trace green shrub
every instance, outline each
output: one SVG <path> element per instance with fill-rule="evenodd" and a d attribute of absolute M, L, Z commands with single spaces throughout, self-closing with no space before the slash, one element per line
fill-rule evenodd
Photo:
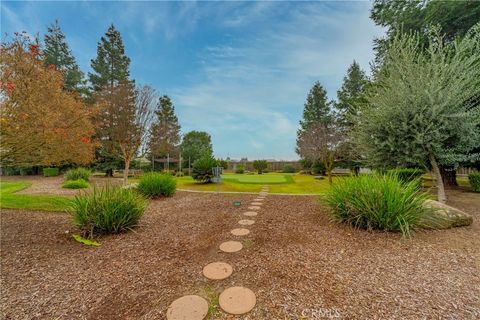
<path fill-rule="evenodd" d="M 478 192 L 480 192 L 480 172 L 475 172 L 477 173 L 472 173 L 468 175 L 469 182 L 473 191 Z"/>
<path fill-rule="evenodd" d="M 200 181 L 204 183 L 208 183 L 212 182 L 213 176 L 213 172 L 212 168 L 216 166 L 217 165 L 217 161 L 212 157 L 207 155 L 197 160 L 193 163 L 192 174 L 192 176 L 195 180 Z"/>
<path fill-rule="evenodd" d="M 424 173 L 424 171 L 420 169 L 416 168 L 396 168 L 398 169 L 393 169 L 388 171 L 388 173 L 393 174 L 395 174 L 402 182 L 419 181 L 419 180 Z"/>
<path fill-rule="evenodd" d="M 245 166 L 243 165 L 237 165 L 235 171 L 235 173 L 239 174 L 243 174 L 245 171 Z"/>
<path fill-rule="evenodd" d="M 88 182 L 91 175 L 91 171 L 88 169 L 79 167 L 79 168 L 70 169 L 64 174 L 65 180 L 75 180 L 82 179 Z"/>
<path fill-rule="evenodd" d="M 59 174 L 59 169 L 57 168 L 43 168 L 43 174 L 45 177 L 58 176 Z"/>
<path fill-rule="evenodd" d="M 176 182 L 172 175 L 168 174 L 162 174 L 153 172 L 145 174 L 141 177 L 137 188 L 140 193 L 149 198 L 156 198 L 164 196 L 171 196 L 175 193 L 176 189 Z"/>
<path fill-rule="evenodd" d="M 73 189 L 77 189 L 88 188 L 89 186 L 88 182 L 83 179 L 77 179 L 75 180 L 69 180 L 65 181 L 62 185 L 63 188 Z"/>
<path fill-rule="evenodd" d="M 285 165 L 283 168 L 283 173 L 295 173 L 295 171 L 296 171 L 294 166 L 292 165 Z"/>
<path fill-rule="evenodd" d="M 324 164 L 320 161 L 314 161 L 312 167 L 312 173 L 315 175 L 324 175 L 326 174 L 326 170 Z"/>
<path fill-rule="evenodd" d="M 423 202 L 429 198 L 428 194 L 418 192 L 416 181 L 403 182 L 395 175 L 390 174 L 384 175 L 373 174 L 339 179 L 330 188 L 324 198 L 324 202 L 330 207 L 331 214 L 336 220 L 347 223 L 357 228 L 386 230 L 391 231 L 400 231 L 404 236 L 408 236 L 411 230 L 429 210 L 423 206 Z"/>
<path fill-rule="evenodd" d="M 117 233 L 129 230 L 135 226 L 142 215 L 146 207 L 146 200 L 134 190 L 108 186 L 101 189 L 94 188 L 91 193 L 86 194 L 75 197 L 71 204 L 70 211 L 73 217 L 74 224 L 82 229 L 85 234 L 92 235 L 98 233 Z"/>
<path fill-rule="evenodd" d="M 257 170 L 258 174 L 261 174 L 266 171 L 266 170 L 268 166 L 268 162 L 265 160 L 256 160 L 254 161 L 253 162 L 253 168 Z"/>

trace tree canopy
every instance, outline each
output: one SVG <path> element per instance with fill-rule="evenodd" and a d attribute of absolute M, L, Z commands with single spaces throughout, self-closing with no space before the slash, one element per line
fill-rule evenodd
<path fill-rule="evenodd" d="M 200 131 L 191 131 L 184 135 L 183 140 L 181 145 L 182 157 L 188 165 L 189 158 L 191 164 L 204 156 L 213 156 L 213 151 L 212 144 L 210 135 L 206 132 Z"/>
<path fill-rule="evenodd" d="M 175 109 L 171 100 L 168 96 L 165 95 L 160 97 L 157 104 L 155 112 L 156 118 L 150 129 L 149 146 L 149 153 L 155 157 L 166 157 L 168 153 L 171 156 L 178 153 L 181 139 L 180 132 L 180 127 L 177 116 L 175 114 Z"/>
<path fill-rule="evenodd" d="M 40 166 L 61 165 L 70 163 L 79 164 L 89 164 L 92 160 L 94 145 L 91 140 L 94 129 L 90 120 L 91 115 L 90 111 L 78 97 L 77 93 L 64 90 L 63 74 L 54 67 L 45 68 L 38 44 L 31 41 L 29 37 L 18 33 L 12 41 L 2 43 L 0 58 L 1 73 L 0 84 L 1 119 L 0 134 L 2 145 L 0 149 L 0 157 L 2 165 L 9 166 Z"/>

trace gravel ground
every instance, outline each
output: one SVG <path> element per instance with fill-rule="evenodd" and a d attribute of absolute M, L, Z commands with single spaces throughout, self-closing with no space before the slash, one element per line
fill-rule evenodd
<path fill-rule="evenodd" d="M 357 230 L 330 222 L 316 197 L 267 195 L 254 225 L 248 227 L 252 232 L 242 239 L 245 249 L 233 254 L 222 253 L 217 248 L 222 241 L 236 239 L 228 232 L 235 227 L 254 195 L 224 195 L 178 192 L 173 198 L 152 201 L 136 232 L 98 238 L 102 245 L 97 248 L 83 246 L 70 239 L 69 233 L 75 232 L 66 214 L 13 210 L 1 210 L 1 317 L 5 319 L 164 319 L 167 307 L 174 299 L 187 294 L 198 294 L 214 302 L 214 295 L 231 286 L 240 285 L 251 289 L 257 294 L 257 306 L 247 315 L 235 318 L 217 310 L 211 319 L 303 319 L 419 319 L 478 319 L 480 315 L 480 230 L 478 222 L 480 215 L 480 195 L 459 191 L 458 196 L 451 191 L 458 203 L 476 217 L 473 226 L 441 231 L 421 231 L 406 241 L 398 234 Z M 222 281 L 212 281 L 203 277 L 201 268 L 212 261 L 225 261 L 234 267 L 232 276 Z M 232 200 L 242 200 L 242 208 L 233 207 Z"/>

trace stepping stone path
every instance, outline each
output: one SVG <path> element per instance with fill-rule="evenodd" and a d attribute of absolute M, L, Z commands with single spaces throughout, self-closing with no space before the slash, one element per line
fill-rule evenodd
<path fill-rule="evenodd" d="M 239 315 L 244 314 L 252 310 L 256 303 L 256 297 L 254 293 L 250 289 L 242 287 L 230 287 L 222 292 L 219 297 L 219 304 L 222 309 L 228 313 L 235 315 Z"/>
<path fill-rule="evenodd" d="M 247 219 L 243 219 L 238 222 L 241 225 L 251 225 L 255 223 L 255 222 L 256 221 Z"/>
<path fill-rule="evenodd" d="M 231 230 L 231 234 L 235 235 L 236 236 L 243 236 L 248 234 L 251 232 L 247 229 L 243 228 L 238 228 Z"/>
<path fill-rule="evenodd" d="M 205 318 L 208 312 L 208 302 L 203 298 L 199 296 L 195 295 L 188 295 L 180 298 L 174 301 L 170 306 L 167 311 L 166 316 L 168 320 L 182 320 L 186 319 L 193 320 L 201 320 Z"/>
<path fill-rule="evenodd" d="M 221 244 L 219 248 L 223 251 L 229 253 L 240 251 L 243 247 L 242 243 L 238 241 L 226 241 Z"/>
<path fill-rule="evenodd" d="M 167 320 L 202 320 L 207 316 L 209 307 L 208 303 L 204 298 L 194 295 L 186 295 L 174 301 L 169 307 L 166 314 Z M 233 315 L 241 315 L 249 312 L 256 306 L 256 297 L 253 291 L 244 287 L 236 286 L 225 289 L 219 296 L 219 306 L 226 312 Z M 233 272 L 233 268 L 230 264 L 223 262 L 212 262 L 203 267 L 203 275 L 207 278 L 213 280 L 222 280 L 228 278 Z M 238 252 L 244 247 L 240 241 L 227 241 L 220 244 L 220 250 L 229 253 Z M 254 200 L 248 208 L 250 210 L 259 210 L 263 200 L 268 193 L 268 187 L 266 186 L 261 189 L 258 197 Z M 250 230 L 243 228 L 235 228 L 229 232 L 235 236 L 244 236 L 249 234 Z M 237 222 L 241 225 L 253 225 L 255 220 L 244 219 Z M 249 217 L 257 216 L 258 213 L 254 211 L 247 211 L 242 214 Z"/>
<path fill-rule="evenodd" d="M 207 265 L 203 268 L 203 273 L 206 278 L 213 280 L 221 280 L 227 278 L 232 274 L 233 270 L 232 266 L 226 263 L 222 262 L 214 262 Z"/>

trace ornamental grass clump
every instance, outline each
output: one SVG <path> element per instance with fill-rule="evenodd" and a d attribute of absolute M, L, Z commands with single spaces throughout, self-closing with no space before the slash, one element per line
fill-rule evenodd
<path fill-rule="evenodd" d="M 74 224 L 84 231 L 84 234 L 91 236 L 94 234 L 111 234 L 118 233 L 129 230 L 136 226 L 140 218 L 143 214 L 147 204 L 144 198 L 134 190 L 117 187 L 107 186 L 101 189 L 93 188 L 92 192 L 77 196 L 74 199 L 69 210 L 73 217 Z"/>
<path fill-rule="evenodd" d="M 71 169 L 66 172 L 64 176 L 65 180 L 75 180 L 82 179 L 88 182 L 91 175 L 91 171 L 88 169 L 80 167 L 72 169 Z"/>
<path fill-rule="evenodd" d="M 157 173 L 151 172 L 153 173 L 148 173 L 142 176 L 139 182 L 137 189 L 141 194 L 148 198 L 168 197 L 173 195 L 176 191 L 176 182 L 172 175 L 168 174 L 163 174 Z"/>
<path fill-rule="evenodd" d="M 374 174 L 339 179 L 333 184 L 322 200 L 331 208 L 330 213 L 334 219 L 351 225 L 357 228 L 393 231 L 399 231 L 405 236 L 409 236 L 412 229 L 424 217 L 430 215 L 430 210 L 422 204 L 429 198 L 429 194 L 419 192 L 417 181 L 403 182 L 396 174 L 378 175 Z"/>

